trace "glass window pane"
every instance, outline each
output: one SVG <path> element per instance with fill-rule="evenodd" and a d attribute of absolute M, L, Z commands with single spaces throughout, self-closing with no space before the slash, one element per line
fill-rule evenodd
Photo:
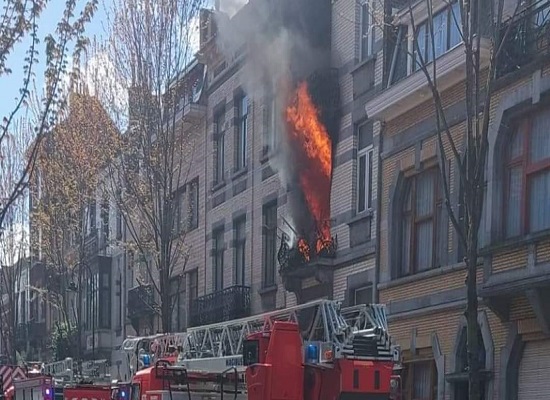
<path fill-rule="evenodd" d="M 462 42 L 461 33 L 462 30 L 461 13 L 459 2 L 458 1 L 453 4 L 451 9 L 450 20 L 449 18 L 450 23 L 449 30 L 449 43 L 450 49 Z"/>
<path fill-rule="evenodd" d="M 516 131 L 513 135 L 510 142 L 509 147 L 510 145 L 509 152 L 509 159 L 511 160 L 515 159 L 519 157 L 523 154 L 523 138 L 524 133 L 521 131 Z"/>
<path fill-rule="evenodd" d="M 443 12 L 433 17 L 433 32 L 434 38 L 433 40 L 436 58 L 443 54 L 447 51 L 447 20 L 448 16 L 447 12 Z"/>
<path fill-rule="evenodd" d="M 521 203 L 522 181 L 522 167 L 516 167 L 509 170 L 508 184 L 507 205 L 506 222 L 506 231 L 507 237 L 512 237 L 520 234 L 521 224 Z"/>
<path fill-rule="evenodd" d="M 365 187 L 366 189 L 367 161 L 367 156 L 368 155 L 364 154 L 359 157 L 358 162 L 358 212 L 362 212 L 366 210 L 366 192 Z"/>
<path fill-rule="evenodd" d="M 419 271 L 428 269 L 432 267 L 433 243 L 433 220 L 429 220 L 416 225 L 416 249 L 415 247 L 416 255 L 416 266 Z"/>
<path fill-rule="evenodd" d="M 401 274 L 406 275 L 410 273 L 410 258 L 411 226 L 411 218 L 412 217 L 408 216 L 403 218 L 402 237 L 402 246 L 401 269 Z"/>
<path fill-rule="evenodd" d="M 361 59 L 364 60 L 369 56 L 369 21 L 368 6 L 366 2 L 361 5 Z"/>
<path fill-rule="evenodd" d="M 413 69 L 416 70 L 420 69 L 419 65 L 422 65 L 420 61 L 428 62 L 426 58 L 426 41 L 427 37 L 426 35 L 427 27 L 426 22 L 418 27 L 417 34 L 417 39 L 416 41 L 418 49 L 414 48 L 415 57 Z M 420 55 L 422 57 L 422 61 L 421 59 Z"/>
<path fill-rule="evenodd" d="M 419 175 L 416 181 L 416 190 L 415 203 L 416 217 L 419 218 L 433 214 L 434 198 L 434 174 L 430 172 Z"/>
<path fill-rule="evenodd" d="M 530 179 L 530 197 L 529 201 L 530 215 L 530 227 L 531 232 L 534 232 L 550 228 L 550 171 L 546 171 L 536 175 Z"/>
<path fill-rule="evenodd" d="M 424 400 L 431 399 L 432 382 L 431 381 L 432 374 L 431 363 L 422 362 L 424 363 L 415 363 L 413 367 L 413 399 L 419 399 Z"/>
<path fill-rule="evenodd" d="M 532 123 L 533 123 L 530 138 L 530 162 L 533 163 L 546 159 L 550 157 L 550 132 L 548 128 L 550 125 L 550 110 L 537 114 Z"/>

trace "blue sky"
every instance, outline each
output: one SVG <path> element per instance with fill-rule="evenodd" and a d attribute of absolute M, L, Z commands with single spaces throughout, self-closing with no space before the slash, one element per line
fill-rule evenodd
<path fill-rule="evenodd" d="M 13 72 L 9 75 L 0 76 L 0 87 L 2 90 L 0 105 L 0 119 L 11 113 L 16 103 L 16 99 L 19 95 L 19 90 L 22 86 L 24 77 L 22 67 L 22 63 L 29 46 L 29 38 L 17 44 L 10 55 L 7 63 Z M 49 2 L 47 8 L 40 17 L 38 35 L 40 39 L 40 43 L 38 49 L 39 53 L 38 57 L 39 63 L 34 66 L 36 85 L 39 90 L 43 87 L 43 73 L 45 65 L 45 47 L 44 38 L 49 34 L 54 33 L 58 22 L 61 18 L 65 5 L 65 1 L 59 0 L 54 0 Z M 90 37 L 105 38 L 106 18 L 105 8 L 101 0 L 93 19 L 87 26 L 87 35 Z M 80 5 L 84 4 L 85 0 L 79 0 Z M 19 116 L 23 116 L 23 111 L 20 109 Z"/>

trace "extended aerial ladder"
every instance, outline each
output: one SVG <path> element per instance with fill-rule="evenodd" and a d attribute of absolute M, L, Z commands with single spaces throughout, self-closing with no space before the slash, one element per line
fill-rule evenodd
<path fill-rule="evenodd" d="M 152 365 L 160 359 L 175 358 L 175 364 L 184 366 L 189 370 L 197 370 L 219 373 L 230 367 L 236 367 L 241 373 L 246 369 L 242 359 L 243 343 L 250 334 L 271 330 L 275 321 L 295 322 L 299 326 L 304 343 L 309 342 L 332 343 L 333 357 L 351 356 L 367 360 L 390 360 L 399 361 L 399 347 L 393 344 L 388 333 L 385 305 L 374 304 L 353 306 L 341 309 L 338 302 L 330 300 L 317 300 L 308 303 L 249 317 L 197 327 L 190 328 L 184 333 L 170 334 L 128 339 L 124 342 L 122 348 L 126 355 L 133 376 L 138 370 Z"/>

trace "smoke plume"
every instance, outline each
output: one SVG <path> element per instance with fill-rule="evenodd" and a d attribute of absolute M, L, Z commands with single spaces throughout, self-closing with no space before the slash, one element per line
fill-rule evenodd
<path fill-rule="evenodd" d="M 278 152 L 274 157 L 270 157 L 270 165 L 277 173 L 284 188 L 295 188 L 300 185 L 300 177 L 297 169 L 299 160 L 295 160 L 296 154 L 290 151 L 291 141 L 287 131 L 288 127 L 286 109 L 291 101 L 298 83 L 308 78 L 314 70 L 323 64 L 324 56 L 312 46 L 301 29 L 303 24 L 300 19 L 299 0 L 283 1 L 261 0 L 251 0 L 232 19 L 223 13 L 218 13 L 216 19 L 218 31 L 217 40 L 218 47 L 227 60 L 232 60 L 246 45 L 246 56 L 240 74 L 242 87 L 253 100 L 260 100 L 255 104 L 262 104 L 267 90 L 271 90 L 275 101 Z M 311 231 L 312 225 L 311 215 L 306 212 L 304 192 L 294 191 L 288 195 L 290 213 L 288 222 L 301 234 L 300 230 Z M 221 0 L 220 9 L 234 9 L 235 3 L 242 3 L 246 0 Z M 295 233 L 283 227 L 293 239 Z"/>

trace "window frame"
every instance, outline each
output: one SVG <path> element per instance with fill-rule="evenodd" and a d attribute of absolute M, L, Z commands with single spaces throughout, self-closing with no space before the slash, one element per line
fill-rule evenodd
<path fill-rule="evenodd" d="M 371 284 L 367 284 L 369 285 L 366 285 L 359 287 L 353 289 L 353 305 L 358 305 L 357 298 L 357 293 L 363 291 L 371 291 L 370 301 L 366 304 L 370 304 L 372 303 L 373 285 Z M 362 304 L 364 303 L 360 303 L 358 304 Z"/>
<path fill-rule="evenodd" d="M 190 181 L 187 185 L 190 188 L 187 191 L 187 208 L 188 213 L 187 218 L 187 231 L 191 231 L 197 229 L 199 224 L 199 176 Z"/>
<path fill-rule="evenodd" d="M 405 363 L 406 371 L 407 374 L 405 384 L 403 388 L 405 393 L 404 394 L 404 398 L 408 400 L 436 400 L 437 395 L 433 392 L 435 388 L 437 392 L 437 369 L 435 361 L 433 358 L 425 358 L 421 359 L 414 359 L 409 361 Z M 420 365 L 426 367 L 430 369 L 430 391 L 429 398 L 422 398 L 418 399 L 414 397 L 414 385 L 416 380 L 414 379 L 415 369 Z"/>
<path fill-rule="evenodd" d="M 373 55 L 374 39 L 374 34 L 373 36 L 374 29 L 373 22 L 373 18 L 371 10 L 373 5 L 371 0 L 362 0 L 359 5 L 360 9 L 359 16 L 360 19 L 359 24 L 359 56 L 360 62 L 366 61 L 370 57 Z M 364 26 L 365 18 L 365 13 L 367 17 L 366 35 L 365 32 L 365 24 Z M 366 42 L 366 53 L 364 50 L 364 42 Z"/>
<path fill-rule="evenodd" d="M 404 185 L 399 209 L 400 235 L 400 248 L 404 250 L 406 234 L 404 224 L 406 219 L 410 217 L 409 256 L 408 254 L 409 262 L 406 273 L 404 268 L 405 263 L 403 250 L 400 261 L 401 267 L 398 275 L 402 277 L 411 275 L 437 268 L 439 253 L 438 229 L 442 221 L 440 219 L 443 209 L 443 197 L 439 183 L 441 178 L 440 175 L 439 167 L 436 165 L 427 168 L 416 174 L 407 177 Z M 424 268 L 417 266 L 417 253 L 416 236 L 417 226 L 431 219 L 433 232 L 432 237 L 432 246 L 431 265 Z M 419 179 L 428 174 L 432 176 L 434 180 L 433 185 L 434 189 L 433 193 L 432 212 L 416 219 L 415 201 L 416 199 L 416 186 Z M 409 193 L 411 197 L 410 210 L 405 210 Z"/>
<path fill-rule="evenodd" d="M 225 120 L 225 110 L 221 110 L 216 112 L 214 116 L 214 154 L 213 179 L 214 185 L 219 184 L 223 182 L 225 178 L 225 132 L 224 128 Z"/>
<path fill-rule="evenodd" d="M 185 328 L 185 324 L 184 304 L 186 293 L 186 284 L 184 275 L 178 275 L 170 278 L 170 295 L 171 311 L 172 331 L 178 331 Z M 174 322 L 176 323 L 174 327 Z"/>
<path fill-rule="evenodd" d="M 112 324 L 112 315 L 111 311 L 112 305 L 112 281 L 111 283 L 112 278 L 111 269 L 109 268 L 100 267 L 97 277 L 98 280 L 97 285 L 97 291 L 98 301 L 93 304 L 98 309 L 97 316 L 97 329 L 110 329 Z M 102 303 L 106 302 L 106 304 Z"/>
<path fill-rule="evenodd" d="M 193 306 L 193 302 L 197 300 L 199 296 L 198 295 L 198 269 L 192 269 L 187 274 L 187 278 L 189 287 L 189 291 L 187 295 L 188 303 L 188 315 L 190 315 Z"/>
<path fill-rule="evenodd" d="M 407 69 L 409 70 L 409 75 L 413 73 L 421 70 L 421 65 L 418 55 L 418 50 L 423 50 L 424 54 L 422 56 L 424 65 L 427 65 L 434 61 L 432 58 L 432 50 L 428 45 L 431 40 L 430 30 L 428 30 L 429 16 L 427 18 L 415 26 L 414 38 L 410 42 L 411 47 L 410 51 L 411 67 Z M 444 2 L 442 7 L 435 10 L 432 15 L 432 30 L 434 30 L 434 43 L 436 31 L 433 28 L 433 24 L 438 16 L 444 13 L 447 13 L 446 24 L 446 41 L 445 50 L 438 55 L 436 52 L 435 56 L 436 60 L 449 52 L 463 43 L 462 38 L 457 44 L 451 44 L 451 26 L 456 25 L 454 22 L 456 18 L 458 23 L 459 35 L 462 28 L 460 15 L 453 17 L 453 9 L 455 5 L 459 4 L 458 0 L 452 0 L 449 2 Z M 424 48 L 422 49 L 418 40 L 418 36 L 421 29 L 426 29 Z M 409 27 L 411 27 L 412 23 L 408 23 Z M 415 47 L 415 40 L 417 44 Z"/>
<path fill-rule="evenodd" d="M 246 217 L 241 217 L 234 220 L 234 263 L 235 267 L 234 280 L 235 285 L 241 286 L 245 286 L 246 256 Z M 240 257 L 241 265 L 239 265 L 239 253 Z"/>
<path fill-rule="evenodd" d="M 212 248 L 213 252 L 212 263 L 212 292 L 218 292 L 224 289 L 224 250 L 225 252 L 224 238 L 225 232 L 223 227 L 214 230 L 212 234 Z"/>
<path fill-rule="evenodd" d="M 275 94 L 271 85 L 268 85 L 264 97 L 264 134 L 262 150 L 262 154 L 265 155 L 275 152 L 277 147 L 277 139 L 276 141 L 277 133 L 277 103 Z"/>
<path fill-rule="evenodd" d="M 373 198 L 373 184 L 372 180 L 374 145 L 369 145 L 364 148 L 357 151 L 357 166 L 356 189 L 357 196 L 356 199 L 356 211 L 358 215 L 372 211 L 373 206 L 372 202 Z M 361 209 L 360 198 L 361 186 L 362 180 L 360 174 L 360 161 L 362 157 L 366 157 L 365 167 L 366 165 L 364 181 L 365 187 L 363 210 Z"/>
<path fill-rule="evenodd" d="M 239 171 L 247 167 L 248 125 L 249 101 L 248 96 L 243 93 L 235 99 L 237 115 L 236 122 L 237 128 L 236 126 L 235 155 L 235 171 Z"/>
<path fill-rule="evenodd" d="M 271 202 L 263 206 L 262 215 L 262 234 L 262 256 L 263 262 L 262 285 L 263 288 L 271 287 L 276 285 L 276 265 L 277 243 L 277 230 L 278 206 L 276 202 Z"/>
<path fill-rule="evenodd" d="M 174 195 L 174 200 L 175 204 L 173 208 L 174 210 L 174 218 L 172 222 L 174 226 L 172 229 L 173 237 L 176 237 L 186 232 L 188 223 L 188 218 L 185 212 L 187 205 L 187 185 L 183 185 L 177 189 Z"/>
<path fill-rule="evenodd" d="M 509 206 L 510 185 L 509 181 L 511 169 L 520 167 L 521 171 L 520 209 L 519 214 L 520 221 L 519 225 L 519 233 L 515 234 L 509 234 L 505 222 L 502 227 L 502 236 L 506 239 L 511 239 L 550 229 L 550 227 L 537 231 L 531 231 L 530 205 L 531 193 L 530 191 L 532 179 L 539 174 L 550 173 L 550 156 L 536 162 L 531 162 L 530 157 L 531 141 L 530 143 L 533 125 L 533 119 L 539 114 L 545 113 L 550 113 L 550 109 L 539 109 L 523 115 L 517 122 L 513 124 L 511 132 L 507 135 L 510 140 L 505 141 L 506 146 L 505 150 L 504 165 L 505 171 L 503 183 L 503 196 L 502 221 L 507 221 Z M 521 135 L 522 145 L 522 153 L 518 156 L 511 159 L 510 143 L 512 144 L 515 135 Z"/>

